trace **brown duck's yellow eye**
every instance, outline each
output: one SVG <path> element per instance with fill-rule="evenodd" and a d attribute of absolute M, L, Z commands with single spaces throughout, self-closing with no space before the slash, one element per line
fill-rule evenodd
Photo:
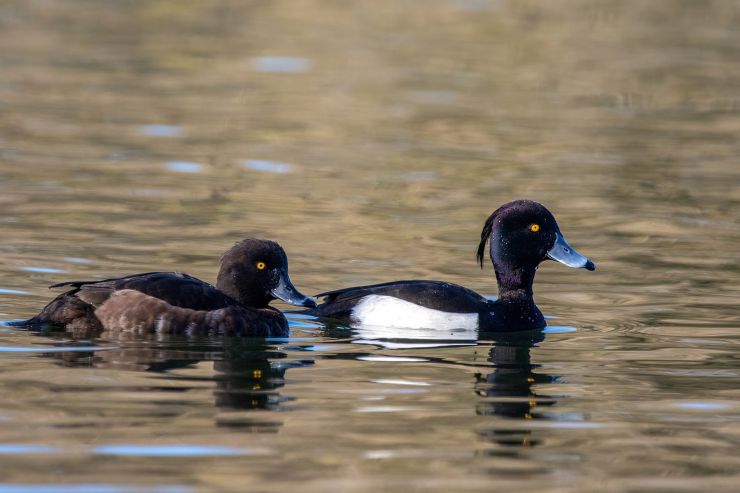
<path fill-rule="evenodd" d="M 266 265 L 265 263 L 260 261 L 256 264 L 256 268 L 261 271 L 262 269 L 263 271 L 266 267 Z"/>
<path fill-rule="evenodd" d="M 533 224 L 528 228 L 533 232 L 537 232 L 540 230 L 540 226 L 537 224 Z"/>

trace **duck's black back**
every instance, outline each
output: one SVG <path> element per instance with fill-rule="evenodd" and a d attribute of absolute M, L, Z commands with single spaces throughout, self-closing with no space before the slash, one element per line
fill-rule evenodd
<path fill-rule="evenodd" d="M 20 322 L 16 325 L 41 325 L 46 324 L 99 327 L 99 323 L 95 315 L 95 309 L 105 303 L 114 292 L 124 290 L 134 290 L 163 301 L 173 306 L 198 310 L 215 310 L 239 304 L 232 299 L 219 291 L 212 285 L 186 274 L 170 272 L 151 272 L 131 276 L 94 281 L 73 281 L 56 284 L 50 287 L 70 287 L 73 288 L 59 295 L 53 300 L 37 315 L 26 321 Z"/>
<path fill-rule="evenodd" d="M 453 313 L 478 313 L 487 306 L 488 300 L 471 290 L 455 284 L 439 281 L 413 280 L 406 280 L 379 284 L 346 288 L 322 293 L 316 296 L 325 298 L 318 307 L 307 312 L 313 315 L 324 317 L 343 318 L 349 317 L 352 310 L 362 298 L 370 295 L 387 296 L 410 302 L 426 308 Z"/>
<path fill-rule="evenodd" d="M 108 299 L 113 292 L 128 289 L 137 291 L 164 301 L 171 305 L 196 310 L 214 310 L 236 304 L 236 302 L 213 286 L 196 278 L 183 273 L 167 272 L 151 272 L 119 278 L 108 279 L 100 281 L 76 281 L 60 283 L 51 287 L 57 287 L 70 286 L 76 289 L 67 294 L 72 294 L 86 302 L 96 306 L 100 305 Z"/>

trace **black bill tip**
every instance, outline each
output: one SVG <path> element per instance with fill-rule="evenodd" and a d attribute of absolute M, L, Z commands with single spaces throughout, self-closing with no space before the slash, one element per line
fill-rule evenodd
<path fill-rule="evenodd" d="M 316 301 L 312 298 L 306 297 L 301 305 L 302 306 L 308 308 L 315 308 L 318 306 Z"/>

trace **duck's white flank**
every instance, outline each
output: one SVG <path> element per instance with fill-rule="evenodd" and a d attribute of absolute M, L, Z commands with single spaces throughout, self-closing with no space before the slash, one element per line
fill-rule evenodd
<path fill-rule="evenodd" d="M 366 325 L 406 328 L 422 328 L 446 330 L 456 329 L 477 330 L 479 320 L 478 313 L 452 313 L 423 307 L 413 303 L 390 296 L 370 295 L 363 298 L 352 311 L 351 318 L 354 322 Z"/>

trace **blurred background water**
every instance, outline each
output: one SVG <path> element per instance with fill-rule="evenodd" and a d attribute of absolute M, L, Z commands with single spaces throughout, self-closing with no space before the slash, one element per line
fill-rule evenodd
<path fill-rule="evenodd" d="M 542 337 L 441 341 L 424 334 L 353 331 L 292 315 L 292 338 L 271 341 L 113 338 L 85 341 L 3 327 L 0 336 L 0 491 L 288 491 L 485 491 L 508 488 L 530 491 L 736 491 L 740 480 L 740 411 L 738 246 L 740 242 L 740 5 L 733 1 L 657 0 L 649 2 L 460 0 L 336 1 L 4 0 L 0 13 L 0 321 L 30 317 L 53 295 L 45 286 L 68 279 L 95 279 L 160 269 L 181 270 L 213 282 L 220 254 L 241 237 L 256 236 L 278 240 L 289 252 L 293 281 L 304 292 L 405 278 L 445 279 L 493 296 L 497 292 L 490 265 L 481 272 L 473 258 L 483 220 L 500 204 L 520 196 L 541 201 L 553 211 L 570 242 L 600 266 L 593 274 L 547 263 L 538 272 L 535 295 L 551 326 Z"/>

